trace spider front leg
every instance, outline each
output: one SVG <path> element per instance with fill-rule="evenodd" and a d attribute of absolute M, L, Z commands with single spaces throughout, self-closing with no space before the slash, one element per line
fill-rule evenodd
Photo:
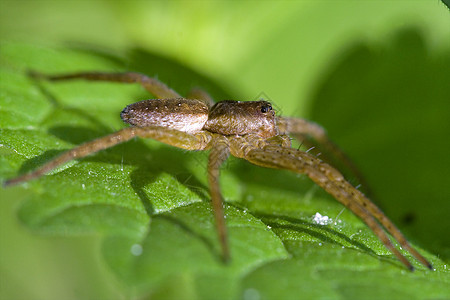
<path fill-rule="evenodd" d="M 313 156 L 301 151 L 276 145 L 268 145 L 260 149 L 252 149 L 247 151 L 243 158 L 254 164 L 265 167 L 281 169 L 286 169 L 298 173 L 304 173 L 312 180 L 364 221 L 391 252 L 406 266 L 411 270 L 415 269 L 408 260 L 396 249 L 383 229 L 383 227 L 397 240 L 401 247 L 413 255 L 417 260 L 430 269 L 432 269 L 432 265 L 419 253 L 409 244 L 404 236 L 388 218 L 367 198 L 358 190 L 345 180 L 341 173 L 332 167 Z"/>
<path fill-rule="evenodd" d="M 282 117 L 277 117 L 277 124 L 281 135 L 291 135 L 307 147 L 320 149 L 324 161 L 337 163 L 338 162 L 342 162 L 345 167 L 354 174 L 367 193 L 370 195 L 372 194 L 366 181 L 363 175 L 349 157 L 328 137 L 324 128 L 317 124 L 300 118 Z"/>
<path fill-rule="evenodd" d="M 156 127 L 129 127 L 109 135 L 83 144 L 64 153 L 35 170 L 30 173 L 5 181 L 3 186 L 9 186 L 37 178 L 63 164 L 75 159 L 79 159 L 99 151 L 129 140 L 134 137 L 151 138 L 176 147 L 188 150 L 203 150 L 208 147 L 211 136 L 209 133 L 201 131 L 195 134 L 192 134 L 172 129 L 154 126 Z"/>
<path fill-rule="evenodd" d="M 44 74 L 33 71 L 28 72 L 33 78 L 50 80 L 51 81 L 57 81 L 77 79 L 83 79 L 91 81 L 106 81 L 126 83 L 140 83 L 145 89 L 158 98 L 162 99 L 171 98 L 182 98 L 179 94 L 157 79 L 149 77 L 143 74 L 135 72 L 116 73 L 98 72 L 85 72 L 69 74 L 51 75 Z"/>
<path fill-rule="evenodd" d="M 223 200 L 220 189 L 219 181 L 220 167 L 224 161 L 228 158 L 230 152 L 228 139 L 222 136 L 213 138 L 208 163 L 208 178 L 210 189 L 212 203 L 216 224 L 216 228 L 221 246 L 222 250 L 222 257 L 225 262 L 228 262 L 230 258 L 230 252 L 228 242 L 226 226 L 224 216 Z"/>

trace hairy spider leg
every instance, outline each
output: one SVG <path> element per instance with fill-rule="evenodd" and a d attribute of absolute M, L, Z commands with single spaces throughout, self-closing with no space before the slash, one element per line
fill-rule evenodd
<path fill-rule="evenodd" d="M 394 246 L 389 238 L 384 231 L 382 226 L 398 241 L 401 246 L 419 260 L 424 265 L 432 270 L 432 265 L 421 255 L 413 248 L 409 244 L 403 235 L 393 224 L 371 201 L 344 179 L 340 172 L 310 154 L 291 148 L 286 148 L 275 145 L 268 145 L 261 149 L 256 148 L 246 151 L 247 153 L 243 158 L 256 165 L 272 168 L 283 169 L 287 169 L 297 173 L 304 173 L 312 180 L 348 208 L 365 222 L 378 237 L 385 246 L 406 266 L 411 270 L 415 269 L 412 265 Z M 382 225 L 379 224 L 375 219 L 377 219 Z"/>
<path fill-rule="evenodd" d="M 40 177 L 41 176 L 59 166 L 72 160 L 82 158 L 101 150 L 106 149 L 129 140 L 134 137 L 151 138 L 169 145 L 188 150 L 203 150 L 207 149 L 211 138 L 211 134 L 203 131 L 193 134 L 188 133 L 172 129 L 161 127 L 129 127 L 108 135 L 85 143 L 70 150 L 51 160 L 37 169 L 31 172 L 9 180 L 5 181 L 3 186 L 9 186 Z"/>
<path fill-rule="evenodd" d="M 137 72 L 112 73 L 100 72 L 85 72 L 69 74 L 52 75 L 48 75 L 33 71 L 29 71 L 29 75 L 34 78 L 39 79 L 44 79 L 54 81 L 78 79 L 83 79 L 91 81 L 107 81 L 125 83 L 140 83 L 145 89 L 158 98 L 164 99 L 167 98 L 182 98 L 178 93 L 171 89 L 165 84 L 156 79 Z"/>
<path fill-rule="evenodd" d="M 322 158 L 329 163 L 341 161 L 348 170 L 353 173 L 368 195 L 373 195 L 369 185 L 358 168 L 348 156 L 328 137 L 324 128 L 316 123 L 299 118 L 285 117 L 277 117 L 277 124 L 281 134 L 289 134 L 293 136 L 304 145 L 307 147 L 317 147 L 317 149 L 321 150 Z M 333 159 L 330 155 L 335 157 Z"/>
<path fill-rule="evenodd" d="M 319 125 L 302 119 L 294 118 L 282 118 L 282 126 L 285 131 L 309 135 L 313 136 L 315 140 L 319 141 L 322 144 L 328 146 L 330 150 L 341 158 L 353 171 L 360 181 L 364 182 L 364 179 L 348 157 L 333 142 L 329 140 L 323 128 Z M 400 231 L 385 215 L 379 208 L 358 190 L 355 194 L 355 198 L 359 203 L 361 205 L 369 211 L 371 215 L 375 217 L 402 246 L 406 250 L 428 267 L 431 266 L 414 248 L 412 248 Z M 294 149 L 288 149 L 285 151 L 292 151 L 294 156 L 298 153 L 305 153 Z M 322 163 L 322 164 L 327 166 L 327 168 L 332 168 L 330 165 Z M 351 189 L 355 189 L 352 185 Z"/>
<path fill-rule="evenodd" d="M 224 215 L 223 200 L 219 183 L 220 167 L 222 164 L 228 157 L 230 153 L 229 143 L 228 139 L 222 136 L 218 136 L 212 140 L 211 144 L 212 144 L 209 156 L 208 165 L 208 178 L 212 202 L 215 218 L 217 231 L 222 250 L 222 258 L 227 263 L 230 259 L 230 252 L 228 242 L 228 238 Z"/>

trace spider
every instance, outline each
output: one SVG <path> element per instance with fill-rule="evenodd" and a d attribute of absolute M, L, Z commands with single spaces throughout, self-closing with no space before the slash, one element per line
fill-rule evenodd
<path fill-rule="evenodd" d="M 230 254 L 224 215 L 223 202 L 219 185 L 219 168 L 229 155 L 244 159 L 255 165 L 270 168 L 289 170 L 293 172 L 305 174 L 314 182 L 362 219 L 387 248 L 410 270 L 414 270 L 413 266 L 392 243 L 386 231 L 407 251 L 429 269 L 433 269 L 431 264 L 416 250 L 411 246 L 403 235 L 375 204 L 370 201 L 361 191 L 351 185 L 338 170 L 311 154 L 292 147 L 288 133 L 300 139 L 310 137 L 318 143 L 324 145 L 346 160 L 345 156 L 327 137 L 323 128 L 316 124 L 299 118 L 276 116 L 271 104 L 263 100 L 246 102 L 227 100 L 215 103 L 207 93 L 199 89 L 193 89 L 185 99 L 157 79 L 136 72 L 118 73 L 88 72 L 59 75 L 48 75 L 32 72 L 32 77 L 54 81 L 74 79 L 83 79 L 93 81 L 107 81 L 127 83 L 138 83 L 159 99 L 146 100 L 128 105 L 121 113 L 121 119 L 132 126 L 83 144 L 64 153 L 31 172 L 6 181 L 4 185 L 9 186 L 40 177 L 58 166 L 75 159 L 78 159 L 137 137 L 154 139 L 169 145 L 188 150 L 209 150 L 208 167 L 208 179 L 217 232 L 223 260 L 228 262 Z"/>

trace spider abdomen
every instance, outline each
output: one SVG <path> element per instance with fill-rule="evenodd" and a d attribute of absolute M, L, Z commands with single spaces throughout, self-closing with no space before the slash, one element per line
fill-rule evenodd
<path fill-rule="evenodd" d="M 208 108 L 203 102 L 196 100 L 181 98 L 176 99 L 155 99 L 142 101 L 128 105 L 121 113 L 121 119 L 125 122 L 137 127 L 159 126 L 178 130 L 190 133 L 197 132 L 202 129 L 208 118 Z"/>

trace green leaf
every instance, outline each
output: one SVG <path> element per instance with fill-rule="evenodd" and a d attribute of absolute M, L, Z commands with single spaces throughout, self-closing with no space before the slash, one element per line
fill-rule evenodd
<path fill-rule="evenodd" d="M 224 299 L 298 299 L 300 291 L 303 298 L 356 298 L 369 292 L 376 297 L 418 298 L 442 298 L 448 296 L 447 286 L 449 282 L 447 267 L 439 258 L 423 251 L 437 270 L 432 272 L 414 262 L 418 270 L 413 273 L 406 270 L 362 222 L 304 177 L 282 171 L 263 169 L 232 158 L 226 164 L 222 172 L 221 184 L 226 202 L 226 211 L 233 262 L 226 266 L 221 262 L 206 180 L 206 153 L 181 151 L 152 141 L 136 139 L 75 162 L 70 163 L 39 179 L 23 185 L 29 195 L 18 211 L 19 218 L 30 231 L 40 235 L 60 236 L 99 235 L 103 237 L 101 252 L 106 263 L 125 288 L 125 294 L 148 295 L 156 299 L 173 298 L 208 299 L 220 297 Z M 54 83 L 33 81 L 25 75 L 28 69 L 51 73 L 97 70 L 109 71 L 134 70 L 157 74 L 162 81 L 171 82 L 171 86 L 183 93 L 194 85 L 205 86 L 218 99 L 230 98 L 225 89 L 217 83 L 174 62 L 144 51 L 134 51 L 126 67 L 120 58 L 64 47 L 39 47 L 24 44 L 4 43 L 0 46 L 1 88 L 0 109 L 1 121 L 0 142 L 1 160 L 0 177 L 5 179 L 33 169 L 71 147 L 122 128 L 119 113 L 126 104 L 150 97 L 138 86 L 109 83 L 92 83 L 80 81 Z M 316 212 L 329 216 L 335 221 L 328 225 L 317 225 L 312 219 Z"/>

